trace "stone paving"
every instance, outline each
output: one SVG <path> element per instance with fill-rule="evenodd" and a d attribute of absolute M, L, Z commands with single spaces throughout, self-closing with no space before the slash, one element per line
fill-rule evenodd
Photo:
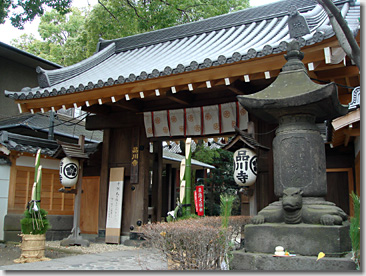
<path fill-rule="evenodd" d="M 14 271 L 25 270 L 29 271 L 32 270 L 44 270 L 49 271 L 58 270 L 56 271 L 65 270 L 108 270 L 112 271 L 121 270 L 166 270 L 168 269 L 166 260 L 158 251 L 151 248 L 142 248 L 140 249 L 136 249 L 90 254 L 79 255 L 55 259 L 48 261 L 43 261 L 31 263 L 7 265 L 8 266 L 0 266 L 0 270 L 10 271 L 10 270 Z"/>

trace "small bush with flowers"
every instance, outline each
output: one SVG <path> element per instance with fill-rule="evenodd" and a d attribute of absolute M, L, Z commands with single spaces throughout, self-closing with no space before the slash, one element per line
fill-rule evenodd
<path fill-rule="evenodd" d="M 161 222 L 144 225 L 142 231 L 149 245 L 160 250 L 167 258 L 170 265 L 170 269 L 185 270 L 219 270 L 228 253 L 228 244 L 231 251 L 238 247 L 233 241 L 236 241 L 241 232 L 242 228 L 245 224 L 249 223 L 250 217 L 246 216 L 230 216 L 228 223 L 228 227 L 222 227 L 222 217 L 208 217 L 190 218 L 167 223 Z"/>

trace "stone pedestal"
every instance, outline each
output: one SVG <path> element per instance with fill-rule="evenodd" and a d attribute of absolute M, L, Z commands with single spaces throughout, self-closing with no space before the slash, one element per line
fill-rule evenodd
<path fill-rule="evenodd" d="M 257 253 L 248 253 L 243 250 L 240 250 L 233 252 L 234 257 L 230 267 L 236 271 L 282 271 L 286 272 L 295 271 L 320 271 L 324 272 L 329 271 L 339 272 L 350 271 L 356 271 L 356 264 L 351 260 L 351 254 L 341 258 L 331 257 L 325 257 L 317 261 L 317 257 L 300 256 L 292 257 L 275 257 L 271 254 Z"/>
<path fill-rule="evenodd" d="M 324 252 L 327 257 L 338 257 L 342 256 L 347 252 L 351 251 L 351 246 L 349 232 L 349 223 L 346 222 L 342 225 L 326 226 L 300 223 L 291 225 L 283 223 L 267 223 L 259 225 L 250 224 L 245 226 L 244 231 L 245 242 L 244 246 L 246 252 L 256 253 L 260 252 L 263 253 L 274 254 L 276 246 L 282 246 L 289 252 L 297 255 L 310 256 L 318 256 L 318 252 Z"/>

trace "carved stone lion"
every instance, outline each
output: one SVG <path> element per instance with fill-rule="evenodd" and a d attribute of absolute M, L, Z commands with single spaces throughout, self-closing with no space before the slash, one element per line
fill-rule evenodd
<path fill-rule="evenodd" d="M 311 224 L 334 225 L 342 225 L 343 221 L 347 220 L 347 214 L 333 203 L 317 198 L 302 198 L 303 191 L 299 188 L 295 188 L 291 187 L 284 190 L 283 193 L 282 201 L 278 201 L 271 204 L 259 212 L 258 215 L 252 218 L 252 224 L 261 224 L 266 222 L 273 223 L 279 223 L 284 222 L 287 224 L 297 224 L 302 223 Z"/>

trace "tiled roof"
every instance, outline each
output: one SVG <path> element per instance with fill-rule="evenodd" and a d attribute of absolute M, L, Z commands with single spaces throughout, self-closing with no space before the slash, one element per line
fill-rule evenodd
<path fill-rule="evenodd" d="M 48 113 L 41 114 L 41 113 L 32 114 L 30 113 L 25 113 L 9 118 L 0 120 L 0 130 L 9 130 L 10 128 L 21 127 L 27 128 L 31 129 L 35 131 L 39 131 L 48 132 L 49 124 L 49 120 Z M 75 120 L 69 121 L 73 118 L 68 119 L 62 118 L 64 119 L 55 119 L 54 124 L 54 133 L 59 135 L 73 138 L 78 139 L 80 135 L 84 135 L 86 141 L 91 142 L 101 142 L 103 139 L 103 131 L 87 131 L 83 125 L 75 122 Z"/>
<path fill-rule="evenodd" d="M 164 149 L 177 154 L 182 154 L 183 152 L 180 146 L 180 143 L 177 143 L 173 141 L 170 141 L 169 145 L 166 145 L 165 144 Z M 211 149 L 218 149 L 223 147 L 224 145 L 223 143 L 217 142 L 212 138 L 208 138 L 207 141 L 203 141 L 203 145 L 206 147 L 208 147 Z M 192 152 L 194 152 L 198 146 L 194 139 L 191 142 L 191 148 Z"/>
<path fill-rule="evenodd" d="M 242 147 L 248 147 L 254 149 L 261 148 L 259 149 L 265 150 L 269 150 L 269 148 L 261 144 L 252 137 L 248 132 L 242 131 L 237 127 L 235 125 L 235 129 L 236 135 L 230 139 L 227 144 L 223 147 L 223 149 L 228 150 L 234 152 L 238 149 Z"/>
<path fill-rule="evenodd" d="M 181 162 L 185 157 L 185 156 L 172 152 L 166 149 L 163 149 L 163 158 L 169 160 L 171 160 L 177 162 Z M 204 163 L 194 159 L 191 159 L 191 164 L 194 165 L 203 167 L 208 168 L 215 169 L 215 167 L 211 165 Z"/>
<path fill-rule="evenodd" d="M 315 44 L 335 35 L 324 10 L 315 0 L 284 0 L 270 4 L 227 14 L 192 23 L 109 41 L 100 41 L 98 45 L 99 51 L 91 57 L 75 65 L 55 70 L 44 70 L 38 67 L 39 79 L 39 87 L 31 88 L 24 88 L 19 92 L 4 91 L 6 95 L 12 98 L 21 100 L 54 96 L 108 86 L 191 71 L 255 58 L 286 51 L 287 44 L 290 40 L 287 23 L 290 5 L 295 5 L 301 14 L 305 17 L 310 29 L 310 34 L 306 35 L 299 39 L 302 46 Z M 360 5 L 351 1 L 336 0 L 335 2 L 354 33 L 359 30 Z"/>
<path fill-rule="evenodd" d="M 41 153 L 48 156 L 52 156 L 57 149 L 58 145 L 56 141 L 44 139 L 40 138 L 11 133 L 6 131 L 0 131 L 0 144 L 4 146 L 9 150 L 13 150 L 21 152 L 33 153 L 37 153 L 37 149 L 41 149 Z"/>
<path fill-rule="evenodd" d="M 60 146 L 57 141 L 45 139 L 37 137 L 33 137 L 26 135 L 22 135 L 13 133 L 6 131 L 0 131 L 0 144 L 4 146 L 9 150 L 13 150 L 21 152 L 33 153 L 37 153 L 38 149 L 41 149 L 41 154 L 53 157 L 58 150 Z M 85 145 L 85 151 L 88 156 L 96 152 L 98 148 L 99 143 L 91 143 Z"/>

